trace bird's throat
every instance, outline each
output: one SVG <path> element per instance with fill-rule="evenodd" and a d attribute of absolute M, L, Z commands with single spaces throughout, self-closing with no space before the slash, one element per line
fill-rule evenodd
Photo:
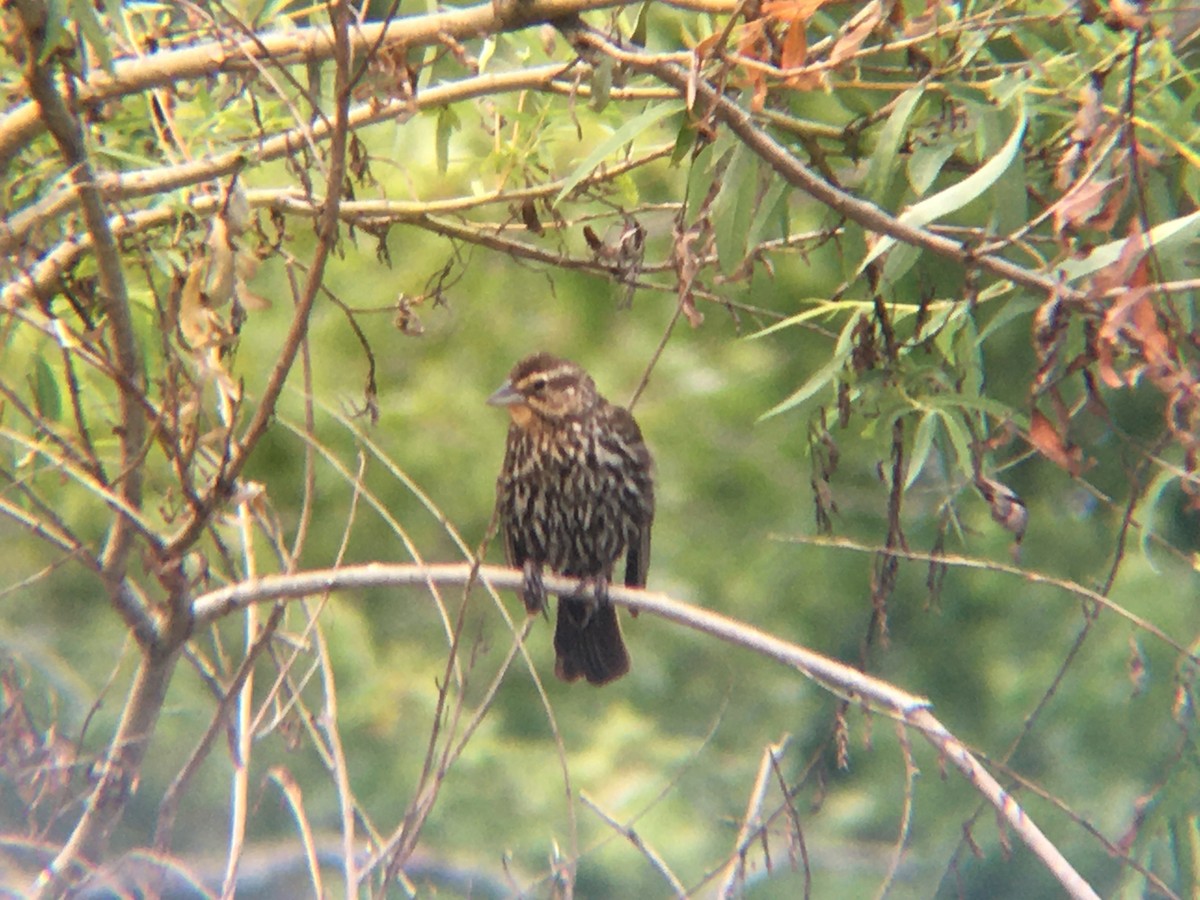
<path fill-rule="evenodd" d="M 512 421 L 519 428 L 526 430 L 531 426 L 534 416 L 533 410 L 527 404 L 521 403 L 515 403 L 508 406 L 508 411 Z"/>

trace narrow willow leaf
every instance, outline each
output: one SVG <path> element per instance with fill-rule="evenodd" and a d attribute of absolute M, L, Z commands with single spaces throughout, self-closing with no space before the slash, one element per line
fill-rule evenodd
<path fill-rule="evenodd" d="M 566 178 L 563 187 L 553 200 L 555 207 L 567 196 L 605 160 L 632 141 L 644 132 L 668 117 L 680 113 L 683 109 L 683 104 L 679 102 L 667 102 L 651 106 L 639 115 L 628 121 L 607 139 L 599 144 Z"/>
<path fill-rule="evenodd" d="M 635 25 L 632 31 L 630 38 L 632 42 L 638 46 L 644 47 L 647 41 L 648 25 L 648 15 L 652 4 L 650 0 L 646 0 L 639 9 Z"/>
<path fill-rule="evenodd" d="M 33 363 L 32 385 L 34 393 L 38 415 L 47 422 L 56 422 L 61 419 L 62 409 L 62 401 L 58 383 L 53 371 L 44 358 L 39 355 L 34 358 Z"/>
<path fill-rule="evenodd" d="M 980 398 L 983 387 L 983 364 L 981 347 L 978 342 L 977 330 L 973 318 L 968 315 L 961 318 L 961 326 L 956 335 L 953 344 L 954 356 L 951 362 L 962 375 L 962 393 L 973 398 Z"/>
<path fill-rule="evenodd" d="M 831 384 L 844 367 L 851 354 L 853 346 L 852 334 L 859 317 L 852 314 L 843 329 L 832 357 L 795 392 L 783 401 L 760 416 L 758 421 L 762 421 L 792 409 L 809 399 L 825 386 Z"/>
<path fill-rule="evenodd" d="M 984 397 L 973 397 L 958 393 L 927 394 L 921 397 L 922 405 L 935 410 L 957 413 L 966 410 L 984 413 L 998 420 L 1010 420 L 1020 427 L 1027 427 L 1028 419 L 1026 415 L 1018 412 L 1006 403 Z"/>
<path fill-rule="evenodd" d="M 1161 223 L 1147 231 L 1147 246 L 1152 245 L 1159 252 L 1192 240 L 1200 230 L 1200 210 L 1185 216 Z M 1057 271 L 1069 282 L 1093 273 L 1115 262 L 1128 241 L 1127 237 L 1101 245 L 1083 258 L 1068 260 L 1057 266 Z"/>
<path fill-rule="evenodd" d="M 897 99 L 891 114 L 882 128 L 864 180 L 863 193 L 866 198 L 877 203 L 881 202 L 895 173 L 898 151 L 905 138 L 912 115 L 924 92 L 923 84 L 904 91 Z"/>
<path fill-rule="evenodd" d="M 737 138 L 730 131 L 724 131 L 714 143 L 706 144 L 695 154 L 689 167 L 687 184 L 685 221 L 691 223 L 695 221 L 701 210 L 722 163 L 737 143 Z"/>
<path fill-rule="evenodd" d="M 1017 105 L 1017 122 L 1004 146 L 990 159 L 971 175 L 905 210 L 897 219 L 905 225 L 918 228 L 958 210 L 976 199 L 997 182 L 1019 152 L 1028 121 L 1024 103 L 1020 101 Z M 857 270 L 861 274 L 868 265 L 897 243 L 891 236 L 883 235 L 873 245 Z"/>
<path fill-rule="evenodd" d="M 690 125 L 686 116 L 680 115 L 675 145 L 670 160 L 670 166 L 674 168 L 680 165 L 685 158 L 692 152 L 698 132 Z"/>
<path fill-rule="evenodd" d="M 909 489 L 923 469 L 929 456 L 940 416 L 934 413 L 927 413 L 922 418 L 916 432 L 908 463 L 908 469 L 904 486 L 905 492 Z"/>
<path fill-rule="evenodd" d="M 938 411 L 939 415 L 952 447 L 954 448 L 958 470 L 968 479 L 973 478 L 974 468 L 970 448 L 971 440 L 963 425 L 956 416 L 952 415 L 945 411 Z"/>
<path fill-rule="evenodd" d="M 449 155 L 450 139 L 453 133 L 460 125 L 460 120 L 451 107 L 447 106 L 439 110 L 436 131 L 436 163 L 438 173 L 443 175 L 447 173 Z"/>
<path fill-rule="evenodd" d="M 72 0 L 72 16 L 78 25 L 86 43 L 96 52 L 102 66 L 110 75 L 115 74 L 112 51 L 110 46 L 107 32 L 100 22 L 93 4 L 90 0 Z"/>
<path fill-rule="evenodd" d="M 931 187 L 947 161 L 955 152 L 958 146 L 954 143 L 947 142 L 931 146 L 923 146 L 915 148 L 909 158 L 906 169 L 909 184 L 916 196 L 923 196 Z"/>
<path fill-rule="evenodd" d="M 734 150 L 728 166 L 722 176 L 722 184 L 713 206 L 712 214 L 719 267 L 725 273 L 730 273 L 740 265 L 746 254 L 750 227 L 756 205 L 760 161 L 758 155 L 740 143 Z"/>
<path fill-rule="evenodd" d="M 607 106 L 610 98 L 613 81 L 614 63 L 610 57 L 603 56 L 593 68 L 590 84 L 592 94 L 589 105 L 592 110 L 600 112 Z"/>
<path fill-rule="evenodd" d="M 816 304 L 814 307 L 775 323 L 768 327 L 748 336 L 748 339 L 756 339 L 764 337 L 786 328 L 803 323 L 812 319 L 845 311 L 849 308 L 846 303 L 821 299 L 811 299 L 801 302 L 812 302 Z"/>
<path fill-rule="evenodd" d="M 787 199 L 792 188 L 782 179 L 772 179 L 762 199 L 756 206 L 755 215 L 747 240 L 747 247 L 755 247 L 766 234 L 766 239 L 781 238 L 787 236 L 788 206 Z"/>
<path fill-rule="evenodd" d="M 1157 523 L 1161 521 L 1157 509 L 1167 488 L 1175 482 L 1178 476 L 1175 472 L 1168 469 L 1160 472 L 1154 479 L 1137 505 L 1134 512 L 1137 522 L 1142 523 L 1139 532 L 1139 542 L 1141 555 L 1155 573 L 1160 573 L 1159 567 L 1155 564 L 1151 546 L 1157 535 Z"/>

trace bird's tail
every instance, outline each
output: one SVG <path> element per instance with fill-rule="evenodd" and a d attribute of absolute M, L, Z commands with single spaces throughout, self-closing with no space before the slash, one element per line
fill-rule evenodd
<path fill-rule="evenodd" d="M 630 661 L 623 639 L 615 607 L 606 602 L 597 603 L 592 597 L 559 598 L 554 643 L 556 658 L 555 674 L 559 678 L 570 683 L 583 676 L 591 684 L 599 686 L 619 678 L 629 671 Z"/>

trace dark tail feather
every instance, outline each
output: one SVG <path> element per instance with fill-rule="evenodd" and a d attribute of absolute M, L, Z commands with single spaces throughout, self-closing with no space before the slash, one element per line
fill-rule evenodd
<path fill-rule="evenodd" d="M 629 671 L 630 661 L 623 639 L 615 607 L 606 603 L 598 605 L 590 598 L 559 598 L 554 643 L 556 654 L 555 675 L 561 679 L 570 683 L 582 676 L 591 684 L 599 686 L 621 677 Z"/>

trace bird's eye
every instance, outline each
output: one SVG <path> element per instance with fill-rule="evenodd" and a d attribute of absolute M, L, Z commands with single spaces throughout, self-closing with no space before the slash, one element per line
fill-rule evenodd
<path fill-rule="evenodd" d="M 532 383 L 531 388 L 533 392 L 538 393 L 542 392 L 547 385 L 547 381 L 545 377 L 537 377 Z"/>

